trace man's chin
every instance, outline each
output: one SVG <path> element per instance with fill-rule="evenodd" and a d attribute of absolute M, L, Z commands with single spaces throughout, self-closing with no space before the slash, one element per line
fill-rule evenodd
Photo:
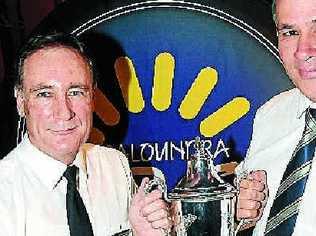
<path fill-rule="evenodd" d="M 72 163 L 75 158 L 78 151 L 78 148 L 72 148 L 66 147 L 68 148 L 63 147 L 65 148 L 62 148 L 51 150 L 49 155 L 54 159 L 59 161 L 67 165 Z"/>
<path fill-rule="evenodd" d="M 316 79 L 314 80 L 315 85 L 313 86 L 308 87 L 308 86 L 303 87 L 303 86 L 298 87 L 303 94 L 312 101 L 315 102 L 316 102 Z"/>
<path fill-rule="evenodd" d="M 49 151 L 50 156 L 51 156 L 55 159 L 62 161 L 62 159 L 67 158 L 67 159 L 75 157 L 80 147 L 79 141 L 73 138 L 61 139 L 60 138 L 58 139 L 54 138 L 56 139 L 50 139 L 50 141 L 45 145 Z"/>

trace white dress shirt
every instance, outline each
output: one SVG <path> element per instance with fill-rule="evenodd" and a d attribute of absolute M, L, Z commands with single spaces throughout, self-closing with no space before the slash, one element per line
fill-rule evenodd
<path fill-rule="evenodd" d="M 292 154 L 302 135 L 305 125 L 305 112 L 308 107 L 314 107 L 316 106 L 297 89 L 292 89 L 274 97 L 260 108 L 257 112 L 254 122 L 252 140 L 245 160 L 236 168 L 237 175 L 244 171 L 259 170 L 265 170 L 267 173 L 267 182 L 269 190 L 269 197 L 261 219 L 257 223 L 253 235 L 258 236 L 263 236 L 269 214 L 271 208 L 278 188 L 285 170 Z M 299 214 L 296 223 L 293 236 L 303 236 L 315 235 L 316 229 L 316 161 L 314 157 L 311 171 L 307 182 Z"/>
<path fill-rule="evenodd" d="M 66 165 L 46 155 L 31 144 L 27 137 L 23 142 L 3 159 L 0 163 L 0 235 L 11 236 L 70 236 L 67 220 L 66 201 L 67 181 L 63 175 Z M 73 164 L 79 168 L 78 181 L 78 189 L 87 210 L 95 236 L 108 236 L 129 228 L 128 217 L 128 211 L 131 198 L 131 191 L 132 182 L 128 162 L 124 155 L 118 151 L 113 149 L 85 143 L 77 155 Z"/>

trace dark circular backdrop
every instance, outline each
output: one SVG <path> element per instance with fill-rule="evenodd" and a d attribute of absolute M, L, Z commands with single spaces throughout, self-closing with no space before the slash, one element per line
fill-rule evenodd
<path fill-rule="evenodd" d="M 257 108 L 274 95 L 292 86 L 283 71 L 275 45 L 274 28 L 271 16 L 270 6 L 262 2 L 249 0 L 228 1 L 92 1 L 64 3 L 47 17 L 40 25 L 34 33 L 43 33 L 56 30 L 72 33 L 86 41 L 100 71 L 99 76 L 94 130 L 91 139 L 96 142 L 115 145 L 127 154 L 132 166 L 153 165 L 162 170 L 166 176 L 169 189 L 173 187 L 185 171 L 187 157 L 192 151 L 192 143 L 195 136 L 199 136 L 206 140 L 208 153 L 219 162 L 239 161 L 243 159 L 251 138 L 252 122 Z"/>

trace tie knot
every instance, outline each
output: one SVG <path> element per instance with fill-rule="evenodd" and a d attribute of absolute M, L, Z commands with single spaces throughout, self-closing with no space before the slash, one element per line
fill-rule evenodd
<path fill-rule="evenodd" d="M 313 119 L 316 120 L 316 109 L 312 108 L 309 108 L 308 110 Z"/>
<path fill-rule="evenodd" d="M 72 165 L 73 166 L 68 166 L 66 170 L 63 175 L 67 180 L 69 184 L 70 184 L 75 186 L 76 184 L 76 178 L 77 170 L 78 168 L 76 166 Z"/>
<path fill-rule="evenodd" d="M 305 118 L 305 122 L 308 127 L 308 130 L 315 132 L 316 132 L 316 109 L 308 108 L 306 112 Z"/>

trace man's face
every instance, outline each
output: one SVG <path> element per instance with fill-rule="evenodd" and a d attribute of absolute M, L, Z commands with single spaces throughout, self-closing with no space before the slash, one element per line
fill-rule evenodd
<path fill-rule="evenodd" d="M 278 34 L 279 50 L 281 58 L 284 64 L 284 66 L 290 78 L 294 83 L 307 97 L 316 102 L 316 0 L 276 0 L 276 19 Z"/>
<path fill-rule="evenodd" d="M 22 91 L 18 93 L 17 102 L 19 111 L 25 115 L 28 133 L 31 143 L 42 151 L 54 158 L 66 164 L 71 164 L 81 145 L 86 142 L 89 135 L 92 124 L 93 100 L 93 86 L 92 75 L 87 64 L 79 54 L 70 49 L 62 47 L 52 47 L 37 51 L 26 59 L 24 65 Z"/>

